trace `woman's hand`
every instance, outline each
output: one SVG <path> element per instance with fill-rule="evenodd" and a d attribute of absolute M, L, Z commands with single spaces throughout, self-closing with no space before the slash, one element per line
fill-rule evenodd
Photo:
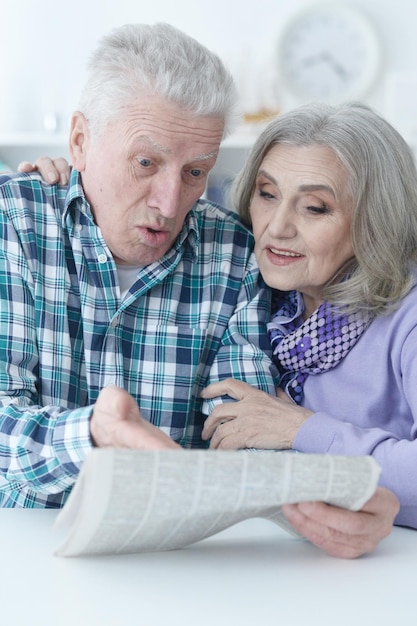
<path fill-rule="evenodd" d="M 62 185 L 68 184 L 71 168 L 66 159 L 60 158 L 52 159 L 48 157 L 41 157 L 36 160 L 34 164 L 26 161 L 22 161 L 17 168 L 19 172 L 28 173 L 38 171 L 45 182 L 52 184 L 58 183 Z"/>
<path fill-rule="evenodd" d="M 373 551 L 380 541 L 389 535 L 392 529 L 394 520 L 399 510 L 399 501 L 391 491 L 379 486 L 372 497 L 361 510 L 356 512 L 343 509 L 320 502 L 305 502 L 297 504 L 287 504 L 282 507 L 282 511 L 292 526 L 312 543 L 330 555 L 335 557 L 352 559 Z"/>
<path fill-rule="evenodd" d="M 227 379 L 221 382 L 210 384 L 200 395 L 205 399 L 227 395 L 237 400 L 237 402 L 229 402 L 216 406 L 205 422 L 202 437 L 207 440 L 211 439 L 209 448 L 231 449 L 250 448 L 273 449 L 291 449 L 294 440 L 299 428 L 313 413 L 305 408 L 295 405 L 286 395 L 283 391 L 279 390 L 277 397 L 272 396 L 251 386 L 244 382 L 233 379 Z"/>

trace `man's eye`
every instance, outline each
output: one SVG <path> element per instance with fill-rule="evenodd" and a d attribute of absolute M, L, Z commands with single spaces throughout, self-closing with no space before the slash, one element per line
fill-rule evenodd
<path fill-rule="evenodd" d="M 196 169 L 191 169 L 190 172 L 191 176 L 192 176 L 196 178 L 202 175 L 202 171 L 201 169 L 197 169 L 195 168 Z"/>
<path fill-rule="evenodd" d="M 143 158 L 138 159 L 138 160 L 141 166 L 145 167 L 149 167 L 152 163 L 151 159 Z"/>

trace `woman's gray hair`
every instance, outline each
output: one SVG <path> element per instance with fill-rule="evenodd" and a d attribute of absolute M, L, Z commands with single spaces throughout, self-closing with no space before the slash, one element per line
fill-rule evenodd
<path fill-rule="evenodd" d="M 353 199 L 351 235 L 355 259 L 334 276 L 324 290 L 324 298 L 345 310 L 358 311 L 372 316 L 381 314 L 391 309 L 410 289 L 413 283 L 412 266 L 417 260 L 417 174 L 412 152 L 404 139 L 387 121 L 365 104 L 352 102 L 334 106 L 317 103 L 302 106 L 279 116 L 269 124 L 255 143 L 244 168 L 234 182 L 232 193 L 233 203 L 246 223 L 250 226 L 250 205 L 260 164 L 272 147 L 278 144 L 301 146 L 319 145 L 330 148 L 347 170 L 349 190 Z"/>
<path fill-rule="evenodd" d="M 128 24 L 117 28 L 102 38 L 93 54 L 88 65 L 87 78 L 79 103 L 79 109 L 89 122 L 92 133 L 100 132 L 108 121 L 123 114 L 124 109 L 139 96 L 150 92 L 162 97 L 196 115 L 224 119 L 225 125 L 224 137 L 229 133 L 233 125 L 238 97 L 236 87 L 230 74 L 218 56 L 210 51 L 194 39 L 168 24 L 158 23 L 153 25 L 145 24 Z"/>

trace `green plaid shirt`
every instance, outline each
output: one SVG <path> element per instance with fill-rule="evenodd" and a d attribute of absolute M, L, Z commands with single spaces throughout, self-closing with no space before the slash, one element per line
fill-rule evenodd
<path fill-rule="evenodd" d="M 73 171 L 68 188 L 44 184 L 37 175 L 0 176 L 0 395 L 0 507 L 62 507 L 92 446 L 89 431 L 89 418 L 100 390 L 111 383 L 126 389 L 137 401 L 143 416 L 185 447 L 205 447 L 201 434 L 205 415 L 211 407 L 203 407 L 198 394 L 209 383 L 232 375 L 273 393 L 275 385 L 266 330 L 270 309 L 269 292 L 261 285 L 253 251 L 253 237 L 234 213 L 200 200 L 190 213 L 175 244 L 160 261 L 142 268 L 129 292 L 121 302 L 116 266 L 109 250 L 95 224 L 77 172 Z"/>

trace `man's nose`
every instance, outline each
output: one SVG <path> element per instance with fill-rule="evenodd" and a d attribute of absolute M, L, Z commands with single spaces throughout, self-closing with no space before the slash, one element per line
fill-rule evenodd
<path fill-rule="evenodd" d="M 172 175 L 172 176 L 161 177 L 153 181 L 150 195 L 148 199 L 148 205 L 153 208 L 157 209 L 162 216 L 168 219 L 175 218 L 180 210 L 182 209 L 182 190 L 183 184 L 180 177 Z"/>

